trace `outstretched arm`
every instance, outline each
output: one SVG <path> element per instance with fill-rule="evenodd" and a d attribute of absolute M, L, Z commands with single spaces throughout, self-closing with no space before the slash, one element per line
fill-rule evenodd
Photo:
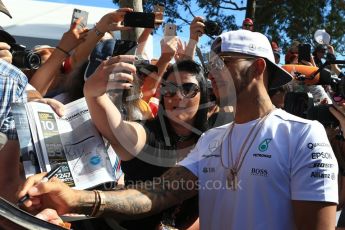
<path fill-rule="evenodd" d="M 125 189 L 117 191 L 111 191 L 103 192 L 105 204 L 104 210 L 101 216 L 110 216 L 119 219 L 139 218 L 157 213 L 164 209 L 168 208 L 196 195 L 197 193 L 197 177 L 187 169 L 181 166 L 172 168 L 165 173 L 159 178 L 152 182 L 148 181 L 142 184 L 137 184 Z M 28 178 L 24 185 L 22 190 L 18 193 L 18 197 L 23 197 L 27 192 L 31 198 L 23 204 L 27 207 L 32 210 L 39 208 L 40 210 L 49 207 L 56 209 L 59 214 L 73 213 L 90 214 L 95 204 L 95 194 L 91 191 L 87 191 L 73 190 L 58 179 L 54 178 L 45 183 L 40 183 L 45 174 L 45 172 Z"/>
<path fill-rule="evenodd" d="M 136 56 L 128 55 L 122 55 L 120 56 L 113 57 L 101 63 L 92 76 L 86 82 L 84 86 L 84 95 L 94 124 L 104 137 L 109 141 L 121 160 L 129 160 L 136 156 L 143 148 L 146 142 L 146 133 L 142 125 L 136 122 L 129 122 L 122 119 L 121 114 L 117 107 L 115 106 L 106 93 L 109 90 L 117 90 L 119 97 L 122 97 L 122 90 L 132 88 L 133 76 L 136 70 L 135 66 L 125 62 L 134 62 Z M 130 73 L 123 73 L 126 71 Z"/>
<path fill-rule="evenodd" d="M 123 21 L 124 15 L 128 12 L 134 11 L 130 8 L 122 8 L 115 11 L 107 14 L 102 17 L 92 30 L 90 30 L 88 34 L 84 43 L 77 47 L 76 51 L 72 55 L 72 66 L 77 66 L 87 60 L 92 51 L 96 45 L 102 38 L 105 33 L 109 31 L 122 30 L 128 29 L 118 24 Z"/>
<path fill-rule="evenodd" d="M 205 33 L 204 30 L 205 26 L 204 23 L 204 19 L 201 17 L 198 16 L 194 18 L 190 26 L 190 38 L 185 50 L 184 58 L 194 60 L 194 58 L 196 50 L 197 45 L 201 36 Z"/>
<path fill-rule="evenodd" d="M 68 53 L 76 47 L 83 42 L 87 34 L 87 29 L 82 30 L 78 30 L 76 26 L 80 23 L 80 19 L 77 19 L 71 26 L 70 30 L 64 33 L 57 47 L 53 52 L 46 62 L 38 69 L 30 80 L 30 84 L 34 86 L 40 94 L 44 96 L 53 82 L 59 71 L 63 62 L 66 58 Z"/>

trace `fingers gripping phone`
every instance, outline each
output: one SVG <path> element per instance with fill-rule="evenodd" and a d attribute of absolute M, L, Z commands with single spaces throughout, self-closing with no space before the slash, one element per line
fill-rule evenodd
<path fill-rule="evenodd" d="M 163 13 L 165 9 L 165 7 L 164 3 L 158 3 L 154 5 L 154 12 L 159 12 Z M 155 18 L 157 20 L 163 20 L 163 14 L 161 15 L 160 16 Z"/>
<path fill-rule="evenodd" d="M 80 29 L 82 29 L 86 27 L 87 25 L 88 16 L 88 12 L 86 11 L 85 11 L 78 9 L 74 9 L 73 12 L 71 22 L 71 26 L 77 19 L 82 18 L 80 23 L 79 24 L 77 28 Z"/>
<path fill-rule="evenodd" d="M 127 54 L 134 54 L 135 52 L 135 48 L 137 47 L 138 43 L 136 41 L 124 40 L 116 40 L 114 47 L 112 56 L 115 56 Z"/>
<path fill-rule="evenodd" d="M 0 132 L 0 151 L 7 142 L 7 140 L 8 140 L 6 135 Z"/>
<path fill-rule="evenodd" d="M 150 28 L 154 28 L 155 20 L 155 14 L 153 13 L 134 12 L 133 12 L 129 12 L 125 14 L 124 19 L 124 26 L 129 27 L 135 27 Z"/>
<path fill-rule="evenodd" d="M 164 30 L 164 37 L 168 37 L 175 36 L 177 35 L 176 29 L 177 31 L 177 26 L 175 24 L 167 23 L 166 25 L 165 23 Z"/>
<path fill-rule="evenodd" d="M 298 47 L 298 61 L 299 63 L 304 60 L 305 61 L 306 61 L 310 62 L 311 60 L 311 45 L 309 44 L 300 44 Z"/>

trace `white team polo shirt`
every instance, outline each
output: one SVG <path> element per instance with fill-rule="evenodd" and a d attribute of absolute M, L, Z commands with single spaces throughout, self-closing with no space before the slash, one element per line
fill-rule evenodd
<path fill-rule="evenodd" d="M 210 230 L 232 229 L 236 230 L 249 229 L 285 229 L 290 230 L 295 228 L 291 200 L 338 202 L 338 188 L 337 181 L 338 167 L 336 159 L 323 126 L 318 122 L 303 119 L 290 114 L 280 109 L 276 109 L 269 115 L 255 139 L 249 138 L 247 145 L 253 141 L 252 145 L 245 157 L 242 166 L 239 171 L 238 180 L 239 189 L 235 191 L 228 189 L 226 183 L 227 169 L 231 160 L 228 149 L 229 143 L 229 124 L 209 130 L 199 140 L 194 150 L 179 164 L 187 168 L 199 178 L 199 200 L 201 229 Z M 232 147 L 233 159 L 237 159 L 241 147 L 250 130 L 258 120 L 242 124 L 235 124 L 232 136 Z M 252 136 L 256 133 L 254 129 Z"/>

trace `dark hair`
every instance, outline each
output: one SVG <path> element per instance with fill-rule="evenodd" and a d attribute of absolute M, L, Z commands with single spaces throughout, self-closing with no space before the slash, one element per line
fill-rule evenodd
<path fill-rule="evenodd" d="M 176 71 L 181 72 L 185 72 L 193 74 L 198 82 L 200 90 L 200 99 L 198 111 L 195 116 L 195 121 L 193 127 L 202 132 L 199 134 L 194 134 L 199 136 L 208 129 L 207 117 L 208 107 L 205 105 L 209 102 L 207 82 L 206 78 L 204 74 L 204 69 L 200 65 L 195 62 L 191 60 L 184 60 L 176 63 L 170 66 L 164 74 L 162 78 L 162 86 L 164 83 L 171 74 Z M 159 111 L 159 115 L 164 114 L 164 98 L 165 97 L 161 96 L 160 101 Z M 164 116 L 165 122 L 167 126 L 170 131 L 172 130 L 166 116 Z"/>

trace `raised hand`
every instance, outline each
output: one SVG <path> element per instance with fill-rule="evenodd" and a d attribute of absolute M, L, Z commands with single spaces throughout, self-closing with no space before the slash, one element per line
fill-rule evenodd
<path fill-rule="evenodd" d="M 84 93 L 85 97 L 95 97 L 102 96 L 106 91 L 111 90 L 115 90 L 128 89 L 132 87 L 133 78 L 133 74 L 137 73 L 134 65 L 127 63 L 130 62 L 135 62 L 136 57 L 132 55 L 119 55 L 102 62 L 96 70 L 86 82 L 84 86 Z"/>
<path fill-rule="evenodd" d="M 191 23 L 190 28 L 190 40 L 194 40 L 194 41 L 198 42 L 200 37 L 205 33 L 205 28 L 204 19 L 202 17 L 196 16 Z"/>
<path fill-rule="evenodd" d="M 10 51 L 8 50 L 10 50 L 10 46 L 6 43 L 4 42 L 0 42 L 0 59 L 2 59 L 8 62 L 8 63 L 12 63 L 12 55 Z"/>
<path fill-rule="evenodd" d="M 125 27 L 120 23 L 122 23 L 124 19 L 124 15 L 128 12 L 132 12 L 134 10 L 130 8 L 121 8 L 116 11 L 109 13 L 103 16 L 97 24 L 97 29 L 102 33 L 108 32 L 109 31 L 122 30 L 126 30 L 130 29 L 129 27 Z"/>
<path fill-rule="evenodd" d="M 68 53 L 78 46 L 80 43 L 84 42 L 87 35 L 88 29 L 86 28 L 82 29 L 78 29 L 78 25 L 80 24 L 81 20 L 81 18 L 79 18 L 73 23 L 68 31 L 64 33 L 58 45 L 58 47 L 67 52 Z"/>

